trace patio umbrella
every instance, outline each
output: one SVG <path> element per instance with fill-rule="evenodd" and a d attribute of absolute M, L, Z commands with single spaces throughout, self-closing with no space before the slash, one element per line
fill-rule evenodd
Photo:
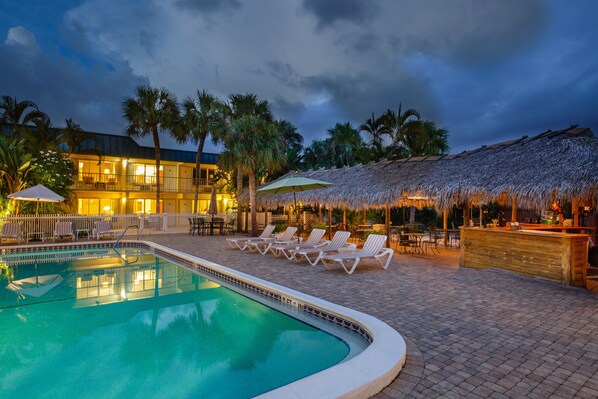
<path fill-rule="evenodd" d="M 297 211 L 297 226 L 299 226 L 299 213 L 297 209 L 296 193 L 299 192 L 311 190 L 327 187 L 333 185 L 331 183 L 309 178 L 298 176 L 291 176 L 274 182 L 265 187 L 263 187 L 257 190 L 258 193 L 271 193 L 269 194 L 293 193 L 295 210 Z"/>
<path fill-rule="evenodd" d="M 212 217 L 218 212 L 217 209 L 217 204 L 216 191 L 215 187 L 212 187 L 210 198 L 210 201 L 208 209 L 208 213 L 212 215 Z"/>
<path fill-rule="evenodd" d="M 38 214 L 39 206 L 39 202 L 60 202 L 64 201 L 64 197 L 61 196 L 44 186 L 40 184 L 15 193 L 9 194 L 8 198 L 25 201 L 37 201 L 36 210 L 36 217 Z"/>
<path fill-rule="evenodd" d="M 38 273 L 38 264 L 35 260 L 35 277 L 30 277 L 10 282 L 5 288 L 20 294 L 36 297 L 40 297 L 58 285 L 63 281 L 63 277 L 57 274 L 45 275 L 40 276 Z"/>

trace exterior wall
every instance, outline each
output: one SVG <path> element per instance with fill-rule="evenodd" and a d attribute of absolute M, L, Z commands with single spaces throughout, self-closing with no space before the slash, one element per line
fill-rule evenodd
<path fill-rule="evenodd" d="M 155 161 L 151 159 L 128 159 L 106 156 L 101 164 L 98 164 L 98 157 L 84 154 L 71 154 L 71 158 L 79 171 L 73 189 L 76 199 L 71 209 L 72 213 L 92 214 L 156 213 L 158 210 L 155 203 L 156 182 L 155 177 Z M 194 164 L 175 162 L 161 161 L 161 195 L 162 211 L 166 213 L 192 213 L 195 188 Z M 218 166 L 210 164 L 202 164 L 202 176 L 207 177 L 200 180 L 199 195 L 199 211 L 201 212 L 208 207 L 212 186 L 211 178 Z M 230 200 L 230 195 L 218 193 L 218 212 L 225 212 L 225 203 Z"/>

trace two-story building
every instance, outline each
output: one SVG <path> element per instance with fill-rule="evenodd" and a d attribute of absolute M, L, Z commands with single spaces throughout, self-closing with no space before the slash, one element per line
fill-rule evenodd
<path fill-rule="evenodd" d="M 79 173 L 73 187 L 76 198 L 73 211 L 81 215 L 96 214 L 167 213 L 192 213 L 196 178 L 200 181 L 198 212 L 204 212 L 208 209 L 211 191 L 214 184 L 214 174 L 217 169 L 217 154 L 209 153 L 202 153 L 200 171 L 196 174 L 195 167 L 196 152 L 183 150 L 161 149 L 160 183 L 161 191 L 161 202 L 157 205 L 155 196 L 156 184 L 155 149 L 151 147 L 140 146 L 131 137 L 92 133 L 97 137 L 98 147 L 103 155 L 100 161 L 97 155 L 78 153 L 69 154 Z M 230 195 L 217 192 L 218 212 L 225 212 L 233 206 Z"/>

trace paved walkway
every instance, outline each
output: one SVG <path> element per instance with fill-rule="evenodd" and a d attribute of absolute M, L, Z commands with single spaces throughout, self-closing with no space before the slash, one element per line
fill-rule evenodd
<path fill-rule="evenodd" d="M 394 398 L 598 398 L 598 296 L 580 288 L 574 288 L 498 270 L 478 270 L 458 267 L 458 251 L 444 250 L 441 255 L 396 255 L 387 271 L 375 266 L 358 268 L 354 275 L 349 276 L 340 269 L 311 268 L 308 264 L 297 264 L 269 256 L 228 249 L 222 237 L 201 237 L 182 234 L 144 236 L 144 238 L 233 268 L 372 315 L 386 322 L 402 334 L 407 343 L 408 353 L 407 364 L 397 379 L 375 398 L 381 399 Z"/>

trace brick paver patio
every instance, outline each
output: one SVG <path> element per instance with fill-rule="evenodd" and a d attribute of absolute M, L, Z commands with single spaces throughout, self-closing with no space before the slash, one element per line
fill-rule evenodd
<path fill-rule="evenodd" d="M 282 259 L 234 250 L 227 247 L 222 237 L 201 237 L 182 234 L 147 236 L 143 238 L 207 259 L 256 276 L 375 316 L 399 331 L 407 342 L 408 353 L 407 364 L 397 379 L 375 398 L 381 399 L 394 398 L 598 398 L 598 296 L 580 288 L 574 288 L 498 270 L 478 270 L 458 267 L 458 251 L 445 250 L 439 255 L 395 255 L 388 271 L 376 266 L 358 268 L 354 275 L 348 276 L 341 268 L 327 270 L 321 266 L 313 268 L 306 263 L 296 264 Z"/>

